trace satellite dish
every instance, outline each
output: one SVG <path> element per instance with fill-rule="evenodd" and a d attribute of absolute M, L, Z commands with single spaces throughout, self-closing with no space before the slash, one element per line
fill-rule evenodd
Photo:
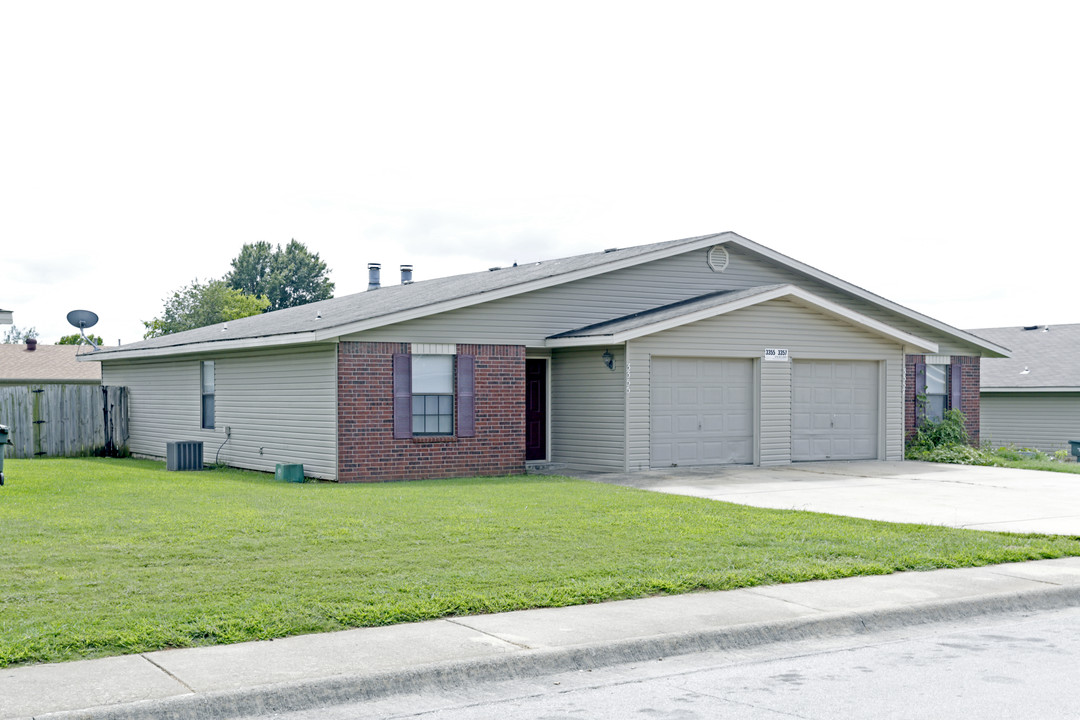
<path fill-rule="evenodd" d="M 71 325 L 80 329 L 80 334 L 96 351 L 100 348 L 85 336 L 85 328 L 93 327 L 97 323 L 99 318 L 94 312 L 86 310 L 73 310 L 67 314 L 66 318 Z"/>

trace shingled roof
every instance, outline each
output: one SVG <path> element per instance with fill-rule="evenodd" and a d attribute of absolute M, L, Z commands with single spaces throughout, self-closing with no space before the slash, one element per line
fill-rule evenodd
<path fill-rule="evenodd" d="M 375 291 L 367 291 L 160 337 L 100 350 L 93 355 L 103 358 L 131 351 L 230 341 L 289 336 L 309 336 L 313 342 L 336 328 L 344 328 L 359 322 L 416 310 L 420 316 L 443 304 L 469 298 L 481 301 L 492 294 L 616 263 L 663 252 L 669 249 L 698 243 L 707 238 L 718 238 L 732 233 L 721 233 L 620 249 L 614 249 L 558 259 L 533 262 L 485 271 L 414 282 L 407 285 L 384 286 Z"/>
<path fill-rule="evenodd" d="M 38 344 L 35 350 L 30 351 L 25 344 L 0 344 L 0 383 L 19 384 L 70 382 L 88 383 L 101 381 L 101 366 L 96 363 L 77 362 L 76 356 L 81 353 L 90 353 L 90 348 L 86 346 L 64 345 L 48 345 Z"/>
<path fill-rule="evenodd" d="M 322 301 L 114 347 L 103 348 L 82 359 L 91 360 L 164 356 L 212 350 L 231 350 L 332 341 L 341 336 L 540 289 L 722 243 L 734 244 L 801 273 L 982 348 L 985 355 L 1002 354 L 1004 349 L 902 306 L 757 244 L 731 231 L 624 248 L 616 248 L 557 259 L 524 263 L 504 268 L 390 286 Z"/>
<path fill-rule="evenodd" d="M 967 332 L 1013 350 L 1010 358 L 983 358 L 981 365 L 981 389 L 985 391 L 1058 391 L 1065 390 L 1080 391 L 1080 324 L 1050 326 L 1042 325 L 974 329 Z"/>

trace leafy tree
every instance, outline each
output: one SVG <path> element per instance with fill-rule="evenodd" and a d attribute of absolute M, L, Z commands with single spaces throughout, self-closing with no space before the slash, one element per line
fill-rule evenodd
<path fill-rule="evenodd" d="M 267 311 L 297 306 L 333 297 L 334 283 L 326 277 L 328 270 L 325 262 L 320 259 L 318 253 L 311 253 L 303 243 L 291 240 L 283 250 L 280 244 L 275 247 L 264 241 L 244 245 L 239 255 L 231 261 L 232 269 L 225 277 L 225 281 L 233 288 L 253 296 L 264 296 L 271 301 Z"/>
<path fill-rule="evenodd" d="M 259 314 L 265 311 L 270 303 L 266 297 L 250 295 L 230 287 L 224 280 L 212 280 L 201 284 L 196 278 L 191 284 L 174 293 L 165 302 L 163 315 L 150 321 L 143 321 L 146 331 L 143 338 L 156 337 Z"/>
<path fill-rule="evenodd" d="M 78 345 L 87 344 L 87 339 L 100 347 L 104 342 L 102 338 L 91 333 L 84 338 L 81 334 L 72 334 L 61 337 L 57 343 L 59 345 Z"/>
<path fill-rule="evenodd" d="M 36 328 L 32 327 L 26 330 L 22 330 L 13 324 L 5 334 L 3 340 L 3 344 L 19 344 L 23 343 L 28 339 L 37 338 L 38 334 Z"/>

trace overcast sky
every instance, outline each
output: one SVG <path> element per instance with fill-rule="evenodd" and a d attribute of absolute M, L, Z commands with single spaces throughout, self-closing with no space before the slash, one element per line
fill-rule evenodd
<path fill-rule="evenodd" d="M 173 2 L 0 2 L 0 305 L 49 344 L 70 331 L 65 313 L 83 307 L 101 315 L 96 331 L 109 345 L 142 339 L 142 322 L 160 314 L 164 297 L 194 280 L 221 277 L 244 243 L 301 241 L 328 263 L 338 296 L 365 289 L 368 261 L 382 262 L 384 281 L 396 282 L 398 264 L 413 263 L 417 280 L 504 265 L 729 230 L 959 328 L 1080 322 L 1076 278 L 1080 277 L 1080 4 L 1073 2 L 587 2 Z"/>

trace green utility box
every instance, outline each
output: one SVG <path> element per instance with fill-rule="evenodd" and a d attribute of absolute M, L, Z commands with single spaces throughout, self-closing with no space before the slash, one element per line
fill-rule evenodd
<path fill-rule="evenodd" d="M 275 471 L 275 479 L 301 483 L 305 481 L 303 466 L 302 464 L 295 464 L 277 463 Z"/>

